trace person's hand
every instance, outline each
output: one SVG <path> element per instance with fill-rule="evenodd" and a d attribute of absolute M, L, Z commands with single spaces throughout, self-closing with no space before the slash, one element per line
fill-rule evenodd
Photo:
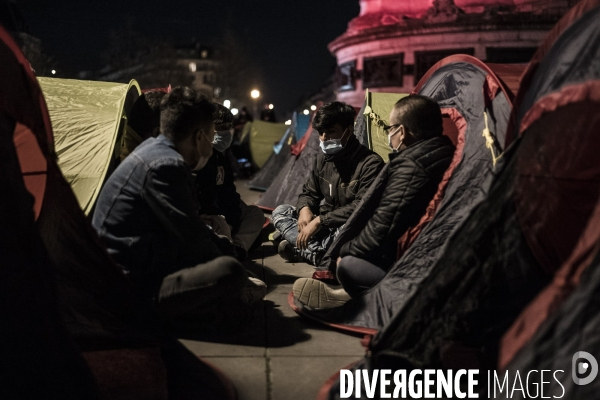
<path fill-rule="evenodd" d="M 313 220 L 314 216 L 312 212 L 309 207 L 303 207 L 300 211 L 298 221 L 298 232 L 300 232 Z"/>
<path fill-rule="evenodd" d="M 306 249 L 310 240 L 321 228 L 320 217 L 316 217 L 316 218 L 306 225 L 299 234 L 296 243 L 296 247 L 302 250 Z"/>

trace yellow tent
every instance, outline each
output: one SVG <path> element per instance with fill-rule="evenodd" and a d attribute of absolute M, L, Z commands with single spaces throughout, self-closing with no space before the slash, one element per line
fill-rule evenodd
<path fill-rule="evenodd" d="M 366 104 L 364 114 L 367 119 L 367 135 L 369 148 L 373 150 L 383 158 L 386 163 L 388 160 L 388 156 L 391 150 L 387 142 L 387 134 L 383 129 L 383 125 L 389 125 L 389 115 L 395 103 L 402 98 L 408 96 L 408 94 L 393 93 L 371 92 L 367 88 L 365 100 Z"/>
<path fill-rule="evenodd" d="M 122 137 L 127 125 L 127 115 L 133 104 L 140 94 L 140 87 L 134 79 L 128 84 L 49 78 L 38 78 L 47 103 L 54 133 L 55 146 L 59 165 L 63 174 L 73 189 L 80 205 L 86 215 L 92 211 L 103 184 L 119 163 L 119 155 Z"/>
<path fill-rule="evenodd" d="M 251 123 L 249 135 L 250 150 L 254 163 L 261 169 L 273 152 L 273 147 L 284 135 L 288 127 L 282 123 L 276 123 L 261 121 L 255 121 Z"/>

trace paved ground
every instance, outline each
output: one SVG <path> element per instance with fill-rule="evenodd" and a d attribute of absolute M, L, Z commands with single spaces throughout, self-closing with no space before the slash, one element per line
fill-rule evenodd
<path fill-rule="evenodd" d="M 336 332 L 298 317 L 288 306 L 287 297 L 296 278 L 312 276 L 313 267 L 303 263 L 292 264 L 284 262 L 277 254 L 276 249 L 266 241 L 259 250 L 251 254 L 248 267 L 264 279 L 268 286 L 268 294 L 263 303 L 256 307 L 254 318 L 248 327 L 235 336 L 213 342 L 185 339 L 180 339 L 191 351 L 222 369 L 236 385 L 241 400 L 296 400 L 315 399 L 318 391 L 326 380 L 338 370 L 362 358 L 364 351 L 359 342 L 361 338 Z M 249 191 L 243 182 L 237 182 L 238 191 L 248 204 L 252 204 L 260 197 L 260 192 Z"/>

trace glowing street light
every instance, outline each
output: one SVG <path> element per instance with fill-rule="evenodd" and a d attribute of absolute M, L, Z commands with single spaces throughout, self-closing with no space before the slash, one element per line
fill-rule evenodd
<path fill-rule="evenodd" d="M 291 119 L 286 121 L 285 120 L 285 125 L 291 125 L 292 124 L 292 120 Z"/>
<path fill-rule="evenodd" d="M 238 113 L 240 111 L 236 108 L 232 108 L 231 111 L 231 112 L 235 117 Z"/>
<path fill-rule="evenodd" d="M 259 90 L 255 89 L 253 90 L 252 90 L 250 94 L 253 99 L 256 99 L 260 97 L 260 93 Z"/>
<path fill-rule="evenodd" d="M 56 70 L 52 69 L 54 70 L 51 70 L 51 72 L 54 76 L 56 74 Z"/>
<path fill-rule="evenodd" d="M 304 115 L 309 115 L 309 110 L 307 109 L 306 108 L 303 112 Z"/>
<path fill-rule="evenodd" d="M 314 105 L 311 105 L 310 109 L 313 111 L 314 111 L 318 108 Z"/>
<path fill-rule="evenodd" d="M 231 104 L 230 100 L 224 100 L 223 103 L 224 106 L 229 109 L 231 105 Z"/>
<path fill-rule="evenodd" d="M 269 104 L 268 108 L 271 110 L 275 107 L 274 106 L 273 104 Z"/>

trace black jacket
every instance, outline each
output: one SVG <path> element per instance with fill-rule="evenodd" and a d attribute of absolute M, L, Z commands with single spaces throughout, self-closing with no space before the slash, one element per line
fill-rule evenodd
<path fill-rule="evenodd" d="M 360 144 L 356 137 L 352 135 L 342 150 L 334 155 L 326 155 L 321 153 L 317 156 L 310 175 L 303 187 L 303 191 L 298 199 L 297 208 L 299 212 L 302 207 L 309 207 L 313 214 L 320 216 L 322 227 L 337 228 L 344 224 L 353 212 L 359 202 L 384 165 L 382 158 L 372 151 Z"/>
<path fill-rule="evenodd" d="M 376 205 L 372 210 L 372 215 L 368 220 L 365 226 L 355 238 L 345 243 L 340 250 L 340 256 L 353 256 L 367 260 L 387 269 L 395 262 L 397 253 L 397 241 L 408 229 L 416 225 L 419 221 L 436 192 L 444 174 L 452 160 L 455 147 L 447 136 L 437 136 L 416 143 L 400 152 L 390 154 L 389 167 L 383 171 L 387 176 L 383 177 L 384 190 L 379 192 L 380 200 L 371 199 Z"/>
<path fill-rule="evenodd" d="M 230 163 L 223 153 L 214 150 L 212 155 L 205 167 L 195 173 L 195 192 L 200 214 L 215 215 L 221 215 L 225 216 L 227 223 L 233 227 L 235 232 L 239 226 L 241 218 L 240 196 L 237 192 L 234 182 L 233 172 Z"/>

